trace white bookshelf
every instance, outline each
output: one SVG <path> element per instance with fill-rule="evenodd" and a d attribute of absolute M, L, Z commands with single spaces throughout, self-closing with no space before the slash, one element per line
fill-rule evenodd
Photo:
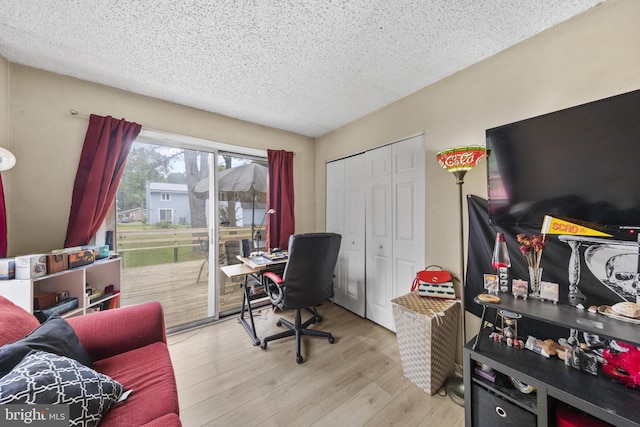
<path fill-rule="evenodd" d="M 86 294 L 87 285 L 103 291 L 108 285 L 113 285 L 115 291 L 119 291 L 121 283 L 121 258 L 98 260 L 91 264 L 31 279 L 0 280 L 0 295 L 10 300 L 27 311 L 34 313 L 34 295 L 50 292 L 69 292 L 70 298 L 78 298 L 78 308 L 64 314 L 61 316 L 66 317 L 85 314 L 97 306 L 113 298 L 115 294 L 98 299 L 91 303 Z"/>

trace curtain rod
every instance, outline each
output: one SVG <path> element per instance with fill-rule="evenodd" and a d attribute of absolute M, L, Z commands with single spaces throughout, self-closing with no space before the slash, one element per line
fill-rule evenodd
<path fill-rule="evenodd" d="M 70 109 L 69 112 L 72 116 L 78 116 L 88 118 L 90 117 L 90 114 L 86 113 L 80 112 L 74 109 Z M 141 128 L 146 130 L 151 131 L 162 133 L 170 135 L 171 135 L 175 134 L 170 132 L 149 128 L 144 126 L 141 126 Z"/>
<path fill-rule="evenodd" d="M 70 115 L 75 116 L 77 116 L 89 118 L 91 114 L 80 112 L 74 109 L 70 109 L 69 111 Z M 160 130 L 159 130 L 142 126 L 143 131 L 144 130 L 161 133 L 169 135 L 178 135 L 176 133 Z M 228 148 L 224 150 L 231 152 L 233 152 L 233 150 Z M 294 156 L 295 156 L 296 152 L 293 152 Z M 263 151 L 266 153 L 266 150 Z M 258 156 L 256 157 L 260 157 L 262 156 Z M 219 143 L 222 144 L 224 143 Z M 226 145 L 228 144 L 223 144 Z"/>
<path fill-rule="evenodd" d="M 81 113 L 76 110 L 72 109 L 70 109 L 69 112 L 71 115 L 75 115 L 79 116 L 86 117 L 88 118 L 90 115 L 85 113 Z"/>

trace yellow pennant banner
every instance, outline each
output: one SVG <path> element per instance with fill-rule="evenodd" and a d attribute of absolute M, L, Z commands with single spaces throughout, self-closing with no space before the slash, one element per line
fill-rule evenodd
<path fill-rule="evenodd" d="M 544 234 L 559 234 L 572 235 L 589 236 L 612 237 L 612 235 L 581 225 L 547 215 L 544 218 L 541 233 Z"/>

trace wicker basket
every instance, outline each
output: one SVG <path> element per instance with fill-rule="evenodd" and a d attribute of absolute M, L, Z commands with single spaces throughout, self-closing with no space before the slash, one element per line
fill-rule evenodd
<path fill-rule="evenodd" d="M 414 293 L 411 293 L 392 300 L 393 313 L 400 355 L 402 363 L 404 376 L 428 393 L 432 395 L 440 389 L 448 377 L 453 376 L 455 369 L 456 346 L 458 322 L 460 314 L 460 305 L 458 301 L 421 297 Z"/>

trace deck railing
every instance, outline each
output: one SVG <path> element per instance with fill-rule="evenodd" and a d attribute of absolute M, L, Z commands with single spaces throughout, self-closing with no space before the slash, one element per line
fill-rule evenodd
<path fill-rule="evenodd" d="M 173 249 L 173 262 L 179 262 L 179 253 L 181 248 L 199 248 L 202 252 L 207 253 L 209 248 L 208 243 L 209 228 L 186 228 L 164 229 L 141 230 L 119 230 L 116 235 L 117 239 L 117 252 L 124 258 L 127 253 L 145 251 Z M 219 234 L 220 254 L 223 255 L 224 249 L 224 242 L 230 240 L 238 240 L 251 237 L 251 227 L 219 227 Z"/>

